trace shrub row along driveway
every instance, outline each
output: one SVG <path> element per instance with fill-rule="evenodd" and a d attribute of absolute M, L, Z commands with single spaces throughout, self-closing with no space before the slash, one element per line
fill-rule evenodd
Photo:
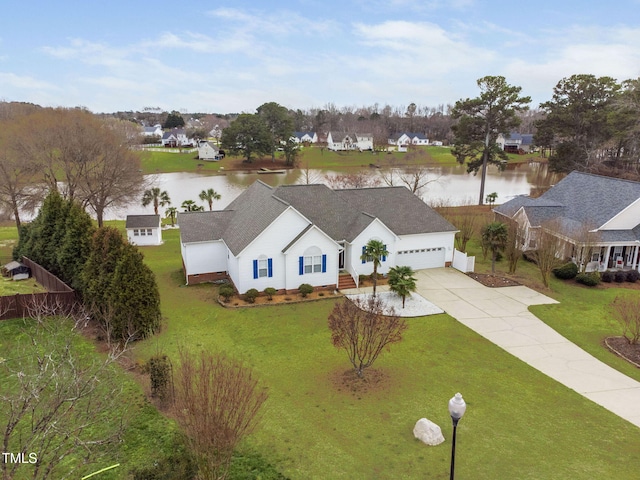
<path fill-rule="evenodd" d="M 570 342 L 527 310 L 530 305 L 558 303 L 552 299 L 523 286 L 496 288 L 488 288 L 465 275 L 452 268 L 420 270 L 416 273 L 417 283 L 417 293 L 444 310 L 463 324 L 505 350 L 538 370 L 637 426 L 640 426 L 640 383 L 611 368 Z"/>

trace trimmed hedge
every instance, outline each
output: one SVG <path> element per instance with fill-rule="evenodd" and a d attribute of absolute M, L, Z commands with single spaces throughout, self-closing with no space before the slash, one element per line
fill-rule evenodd
<path fill-rule="evenodd" d="M 219 287 L 219 295 L 222 296 L 225 302 L 229 302 L 230 298 L 235 294 L 235 290 L 233 286 L 229 284 L 224 284 Z"/>
<path fill-rule="evenodd" d="M 308 284 L 304 283 L 306 284 L 301 284 L 298 289 L 300 294 L 303 298 L 314 291 L 314 287 L 312 285 Z"/>
<path fill-rule="evenodd" d="M 569 262 L 553 269 L 552 272 L 556 278 L 567 280 L 575 278 L 579 271 L 578 267 L 574 262 Z"/>
<path fill-rule="evenodd" d="M 592 272 L 588 273 L 581 273 L 576 276 L 575 279 L 577 282 L 587 286 L 591 286 L 592 287 L 598 285 L 600 282 L 600 275 L 596 272 Z"/>
<path fill-rule="evenodd" d="M 244 295 L 244 300 L 249 303 L 255 303 L 255 299 L 259 296 L 259 292 L 257 289 L 253 288 L 247 291 Z"/>
<path fill-rule="evenodd" d="M 614 277 L 614 273 L 610 271 L 606 271 L 601 273 L 601 279 L 603 282 L 610 283 L 613 281 Z"/>
<path fill-rule="evenodd" d="M 640 273 L 636 270 L 630 270 L 626 272 L 626 281 L 629 282 L 634 283 L 639 280 L 640 280 Z"/>
<path fill-rule="evenodd" d="M 614 275 L 614 279 L 616 283 L 622 283 L 626 281 L 627 275 L 626 277 L 626 272 L 622 271 L 616 271 Z"/>

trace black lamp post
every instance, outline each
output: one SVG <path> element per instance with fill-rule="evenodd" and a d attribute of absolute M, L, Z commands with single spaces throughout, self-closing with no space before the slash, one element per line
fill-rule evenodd
<path fill-rule="evenodd" d="M 462 418 L 466 410 L 466 404 L 460 393 L 456 393 L 454 397 L 449 401 L 448 406 L 449 412 L 451 416 L 453 425 L 452 450 L 451 459 L 450 480 L 454 480 L 455 451 L 456 441 L 456 433 L 458 421 Z"/>

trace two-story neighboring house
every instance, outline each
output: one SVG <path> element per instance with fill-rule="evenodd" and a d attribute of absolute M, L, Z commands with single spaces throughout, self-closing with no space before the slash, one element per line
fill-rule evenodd
<path fill-rule="evenodd" d="M 373 150 L 373 135 L 368 133 L 362 133 L 332 132 L 328 132 L 327 137 L 327 149 L 335 151 L 346 151 L 350 150 L 367 151 Z"/>
<path fill-rule="evenodd" d="M 161 139 L 162 145 L 166 147 L 185 147 L 193 145 L 193 141 L 186 136 L 186 131 L 182 129 L 175 128 L 170 131 L 164 132 Z"/>
<path fill-rule="evenodd" d="M 405 187 L 333 190 L 324 185 L 288 185 L 273 188 L 257 180 L 222 211 L 179 213 L 178 218 L 181 234 L 181 250 L 186 282 L 190 284 L 228 278 L 241 294 L 252 288 L 261 291 L 268 287 L 294 292 L 304 282 L 319 288 L 340 288 L 341 279 L 358 283 L 359 276 L 373 273 L 373 262 L 361 258 L 365 245 L 373 239 L 383 242 L 389 252 L 378 271 L 384 274 L 393 266 L 406 265 L 415 269 L 443 267 L 452 261 L 455 228 Z"/>

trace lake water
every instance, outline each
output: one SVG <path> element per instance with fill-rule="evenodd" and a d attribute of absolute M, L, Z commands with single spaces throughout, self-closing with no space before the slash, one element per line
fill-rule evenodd
<path fill-rule="evenodd" d="M 210 175 L 194 173 L 170 173 L 150 175 L 146 178 L 155 186 L 167 191 L 174 207 L 179 209 L 183 201 L 192 200 L 208 209 L 207 205 L 198 198 L 200 191 L 212 188 L 221 195 L 221 200 L 214 201 L 214 209 L 223 209 L 245 189 L 258 179 L 272 186 L 305 183 L 306 176 L 302 170 L 291 170 L 284 174 L 265 174 L 229 172 L 221 175 Z M 494 192 L 498 194 L 496 204 L 504 203 L 517 195 L 530 194 L 534 189 L 547 187 L 557 182 L 561 177 L 549 173 L 546 164 L 534 163 L 511 165 L 503 172 L 493 167 L 489 167 L 485 187 L 485 195 Z M 477 204 L 480 186 L 480 175 L 476 176 L 466 173 L 466 166 L 432 167 L 428 178 L 434 181 L 425 187 L 421 197 L 429 204 L 460 205 L 467 203 Z M 123 219 L 130 214 L 153 214 L 153 206 L 144 207 L 139 203 L 134 203 L 126 207 L 108 212 L 105 219 Z M 333 175 L 337 172 L 313 170 L 308 175 L 314 183 L 324 183 L 327 175 Z M 378 169 L 371 169 L 371 175 L 379 175 Z M 165 208 L 160 212 L 163 216 Z"/>

